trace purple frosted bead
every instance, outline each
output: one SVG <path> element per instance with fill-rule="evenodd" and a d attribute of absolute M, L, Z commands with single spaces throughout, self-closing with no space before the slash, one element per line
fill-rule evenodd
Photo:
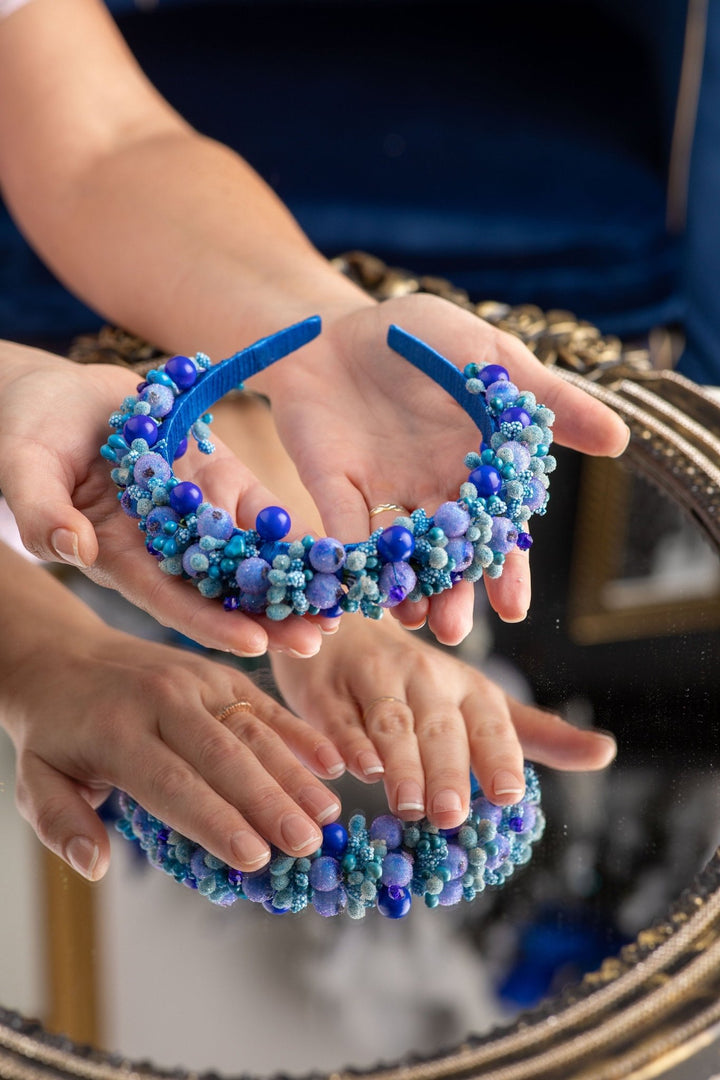
<path fill-rule="evenodd" d="M 492 535 L 490 543 L 492 550 L 504 554 L 508 554 L 516 545 L 519 533 L 517 528 L 509 518 L 503 517 L 496 517 L 492 519 Z"/>
<path fill-rule="evenodd" d="M 406 916 L 410 909 L 412 901 L 412 895 L 409 888 L 391 885 L 391 886 L 381 886 L 378 890 L 376 903 L 379 911 L 388 918 L 397 919 Z"/>
<path fill-rule="evenodd" d="M 387 562 L 406 561 L 412 556 L 415 546 L 414 534 L 404 527 L 399 525 L 393 525 L 384 530 L 377 540 L 377 549 L 379 557 Z"/>
<path fill-rule="evenodd" d="M 207 507 L 198 514 L 197 526 L 200 537 L 205 535 L 220 539 L 229 539 L 234 529 L 234 523 L 229 513 L 221 508 Z"/>
<path fill-rule="evenodd" d="M 457 844 L 448 843 L 448 853 L 442 864 L 450 871 L 451 881 L 459 878 L 467 872 L 468 864 L 467 851 Z"/>
<path fill-rule="evenodd" d="M 129 492 L 126 489 L 122 494 L 120 501 L 120 503 L 125 513 L 132 518 L 140 518 L 140 515 L 137 511 L 137 500 L 131 496 Z"/>
<path fill-rule="evenodd" d="M 315 909 L 322 917 L 331 917 L 337 915 L 345 908 L 347 900 L 345 889 L 341 886 L 337 888 L 326 892 L 315 892 L 312 898 L 312 902 Z"/>
<path fill-rule="evenodd" d="M 239 600 L 239 609 L 245 613 L 255 615 L 264 614 L 266 607 L 266 592 L 258 594 L 243 594 Z"/>
<path fill-rule="evenodd" d="M 193 513 L 200 505 L 203 501 L 202 490 L 190 481 L 183 481 L 172 488 L 169 494 L 169 502 L 173 509 L 182 516 Z"/>
<path fill-rule="evenodd" d="M 392 815 L 387 814 L 381 815 L 374 819 L 369 828 L 369 834 L 370 840 L 383 840 L 389 851 L 400 847 L 403 837 L 403 824 L 401 820 Z"/>
<path fill-rule="evenodd" d="M 262 539 L 268 541 L 278 541 L 287 535 L 291 528 L 291 518 L 286 510 L 278 506 L 270 506 L 264 508 L 257 514 L 255 526 L 256 530 Z"/>
<path fill-rule="evenodd" d="M 308 559 L 312 568 L 318 572 L 333 574 L 344 565 L 346 555 L 344 547 L 338 540 L 328 537 L 317 540 L 309 550 Z"/>
<path fill-rule="evenodd" d="M 517 546 L 521 551 L 527 551 L 532 547 L 533 541 L 531 536 L 527 532 L 520 531 L 518 535 Z"/>
<path fill-rule="evenodd" d="M 339 862 L 331 856 L 323 855 L 312 862 L 309 874 L 309 880 L 313 889 L 319 892 L 328 892 L 336 889 L 342 880 L 342 872 Z"/>
<path fill-rule="evenodd" d="M 521 407 L 511 407 L 504 410 L 500 415 L 499 419 L 501 423 L 520 423 L 523 428 L 532 425 L 532 419 L 528 412 Z"/>
<path fill-rule="evenodd" d="M 509 450 L 512 455 L 512 463 L 518 472 L 524 472 L 530 465 L 531 455 L 526 446 L 516 440 L 511 440 L 504 443 L 499 449 Z"/>
<path fill-rule="evenodd" d="M 254 555 L 240 563 L 236 572 L 236 581 L 242 592 L 254 595 L 265 594 L 269 586 L 267 575 L 271 568 L 270 563 Z"/>
<path fill-rule="evenodd" d="M 322 610 L 334 607 L 342 591 L 342 586 L 334 574 L 320 573 L 315 573 L 313 577 L 307 584 L 305 594 L 309 603 Z"/>
<path fill-rule="evenodd" d="M 434 514 L 433 521 L 434 525 L 442 529 L 448 539 L 463 536 L 469 527 L 471 520 L 467 509 L 456 502 L 446 502 L 441 505 Z"/>
<path fill-rule="evenodd" d="M 453 906 L 462 900 L 463 896 L 463 887 L 461 879 L 456 879 L 446 882 L 438 898 L 440 906 Z"/>
<path fill-rule="evenodd" d="M 486 388 L 498 381 L 503 380 L 509 380 L 509 373 L 502 365 L 489 364 L 480 370 L 478 377 L 482 382 Z"/>
<path fill-rule="evenodd" d="M 152 447 L 157 442 L 158 436 L 158 427 L 156 423 L 150 416 L 142 415 L 134 415 L 123 425 L 123 437 L 130 446 L 135 439 L 143 439 L 147 442 L 148 447 Z"/>
<path fill-rule="evenodd" d="M 150 452 L 140 456 L 133 467 L 133 475 L 135 482 L 141 486 L 146 487 L 149 480 L 156 479 L 164 483 L 170 479 L 172 475 L 171 467 L 160 454 Z"/>
<path fill-rule="evenodd" d="M 270 900 L 272 896 L 272 879 L 269 870 L 266 868 L 250 874 L 244 874 L 242 884 L 244 893 L 248 899 L 254 902 L 259 903 Z"/>
<path fill-rule="evenodd" d="M 176 355 L 169 359 L 165 364 L 164 369 L 166 373 L 180 389 L 185 390 L 192 386 L 196 381 L 198 373 L 194 363 L 188 357 L 181 355 Z"/>
<path fill-rule="evenodd" d="M 483 796 L 480 796 L 471 803 L 473 812 L 482 820 L 488 820 L 497 826 L 501 823 L 502 817 L 502 807 L 495 805 Z"/>
<path fill-rule="evenodd" d="M 523 499 L 523 503 L 532 511 L 539 509 L 544 504 L 546 496 L 546 490 L 542 484 L 537 478 L 533 477 L 528 484 L 529 492 Z"/>
<path fill-rule="evenodd" d="M 413 863 L 404 853 L 396 852 L 391 852 L 383 858 L 381 880 L 382 884 L 386 886 L 398 886 L 403 887 L 409 885 L 413 875 Z"/>
<path fill-rule="evenodd" d="M 195 578 L 200 574 L 206 572 L 209 567 L 209 560 L 206 554 L 197 543 L 189 546 L 183 553 L 182 558 L 182 563 L 183 569 L 190 577 Z"/>
<path fill-rule="evenodd" d="M 508 380 L 500 380 L 488 385 L 486 392 L 486 397 L 488 401 L 492 403 L 495 408 L 507 408 L 517 399 L 519 392 L 517 386 Z"/>
<path fill-rule="evenodd" d="M 145 386 L 140 394 L 140 399 L 150 405 L 150 416 L 157 418 L 162 418 L 168 415 L 172 411 L 175 401 L 175 396 L 170 387 L 162 384 L 149 383 Z"/>
<path fill-rule="evenodd" d="M 481 465 L 474 469 L 469 476 L 469 482 L 475 485 L 479 496 L 484 498 L 488 498 L 499 493 L 502 486 L 502 479 L 500 474 L 494 466 L 486 465 Z"/>
<path fill-rule="evenodd" d="M 203 849 L 196 849 L 191 858 L 190 866 L 195 878 L 199 881 L 211 875 L 214 871 L 208 867 L 204 860 L 205 852 Z"/>
<path fill-rule="evenodd" d="M 169 522 L 178 523 L 179 519 L 177 514 L 170 506 L 160 506 L 151 510 L 146 519 L 146 535 L 152 538 L 157 536 L 163 532 L 164 525 Z"/>
<path fill-rule="evenodd" d="M 486 869 L 493 870 L 497 869 L 506 859 L 509 853 L 510 847 L 509 840 L 499 833 L 495 838 L 493 842 L 497 850 L 495 855 L 488 856 L 486 864 Z"/>
<path fill-rule="evenodd" d="M 347 831 L 343 825 L 339 822 L 334 822 L 322 827 L 323 840 L 322 845 L 323 855 L 332 856 L 336 858 L 341 857 L 344 853 L 347 847 L 348 837 Z"/>
<path fill-rule="evenodd" d="M 473 545 L 469 541 L 461 539 L 452 539 L 447 544 L 445 550 L 448 557 L 454 558 L 455 564 L 454 572 L 459 573 L 467 568 L 472 562 L 474 555 Z"/>
<path fill-rule="evenodd" d="M 381 592 L 387 596 L 386 600 L 382 602 L 382 607 L 391 608 L 402 602 L 416 585 L 417 579 L 415 572 L 407 562 L 392 562 L 385 565 L 381 571 L 378 582 Z"/>

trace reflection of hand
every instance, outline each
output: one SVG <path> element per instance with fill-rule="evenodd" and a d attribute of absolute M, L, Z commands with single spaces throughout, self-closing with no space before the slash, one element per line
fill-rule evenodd
<path fill-rule="evenodd" d="M 124 396 L 135 391 L 137 378 L 119 367 L 99 365 L 80 366 L 34 349 L 5 345 L 15 375 L 6 379 L 0 393 L 0 487 L 15 515 L 25 546 L 42 559 L 75 563 L 98 583 L 115 589 L 163 623 L 205 645 L 246 655 L 262 654 L 268 647 L 312 655 L 320 647 L 320 629 L 306 620 L 294 619 L 279 623 L 224 611 L 219 604 L 210 603 L 186 583 L 162 574 L 145 551 L 135 523 L 120 512 L 108 464 L 99 457 L 99 447 L 108 435 L 107 417 L 118 407 Z M 218 444 L 212 457 L 188 453 L 188 468 L 208 499 L 237 512 L 248 527 L 259 509 L 277 501 L 226 448 Z"/>
<path fill-rule="evenodd" d="M 343 770 L 342 758 L 328 739 L 283 709 L 237 670 L 197 655 L 136 639 L 108 628 L 43 570 L 3 550 L 3 595 L 12 613 L 12 628 L 4 626 L 0 712 L 17 750 L 17 797 L 19 808 L 45 844 L 90 879 L 99 879 L 107 868 L 110 852 L 107 834 L 94 811 L 117 785 L 155 815 L 238 869 L 257 870 L 269 857 L 268 841 L 293 856 L 310 854 L 322 842 L 319 826 L 338 816 L 339 802 L 312 773 L 329 779 Z M 221 722 L 216 718 L 228 704 L 246 700 L 253 708 L 234 711 Z"/>
<path fill-rule="evenodd" d="M 574 728 L 559 718 L 514 700 L 475 669 L 426 644 L 390 621 L 369 628 L 353 615 L 325 642 L 319 655 L 302 663 L 283 656 L 272 657 L 275 677 L 288 705 L 334 740 L 353 775 L 368 782 L 383 778 L 391 811 L 408 820 L 426 815 L 441 828 L 455 827 L 467 816 L 469 803 L 469 773 L 471 766 L 489 799 L 502 805 L 517 803 L 524 791 L 523 756 L 557 769 L 582 770 L 602 768 L 612 760 L 616 747 L 611 737 Z"/>
<path fill-rule="evenodd" d="M 627 443 L 628 429 L 610 410 L 543 367 L 515 337 L 497 330 L 466 311 L 436 297 L 416 295 L 361 307 L 333 321 L 327 318 L 321 338 L 264 376 L 278 430 L 321 514 L 326 531 L 344 541 L 364 539 L 368 533 L 368 510 L 377 504 L 392 503 L 411 509 L 422 505 L 431 514 L 442 501 L 456 497 L 460 484 L 468 478 L 463 459 L 468 451 L 477 449 L 478 431 L 461 409 L 445 392 L 384 345 L 388 326 L 393 322 L 424 340 L 462 368 L 469 361 L 488 361 L 505 365 L 521 389 L 531 390 L 556 413 L 555 436 L 559 443 L 590 454 L 618 455 Z M 430 626 L 440 640 L 453 645 L 466 635 L 472 624 L 472 588 L 462 585 L 429 601 L 404 604 L 394 610 L 407 625 L 419 625 L 429 611 Z M 501 578 L 486 582 L 491 603 L 503 618 L 513 622 L 525 616 L 531 598 L 528 556 L 517 550 L 507 561 Z M 373 528 L 390 520 L 381 518 L 372 521 Z"/>

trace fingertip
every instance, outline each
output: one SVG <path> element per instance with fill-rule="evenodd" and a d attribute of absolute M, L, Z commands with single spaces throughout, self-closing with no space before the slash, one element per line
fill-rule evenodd
<path fill-rule="evenodd" d="M 612 458 L 618 458 L 626 451 L 630 441 L 632 433 L 630 427 L 617 417 L 619 427 L 615 447 L 612 451 L 607 454 Z"/>
<path fill-rule="evenodd" d="M 76 835 L 69 840 L 65 846 L 63 857 L 73 870 L 91 882 L 99 881 L 107 871 L 110 859 L 106 843 L 101 845 L 93 838 L 83 835 Z"/>
<path fill-rule="evenodd" d="M 85 538 L 80 536 L 73 528 L 59 527 L 52 532 L 49 545 L 56 558 L 62 562 L 80 569 L 87 569 L 95 559 L 97 552 L 96 543 L 94 552 L 91 545 L 84 542 Z"/>

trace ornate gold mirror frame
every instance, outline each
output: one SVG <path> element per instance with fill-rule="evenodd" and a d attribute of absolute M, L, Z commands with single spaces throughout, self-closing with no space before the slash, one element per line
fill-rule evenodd
<path fill-rule="evenodd" d="M 573 987 L 519 1018 L 512 1026 L 481 1037 L 471 1036 L 452 1050 L 421 1059 L 411 1056 L 380 1068 L 334 1072 L 327 1080 L 464 1080 L 486 1078 L 494 1080 L 607 1080 L 667 1076 L 720 1037 L 720 849 L 665 917 L 640 933 L 635 941 Z M 543 362 L 555 364 L 562 376 L 605 402 L 622 416 L 633 433 L 626 457 L 633 469 L 652 481 L 693 517 L 715 549 L 720 551 L 720 405 L 711 394 L 672 372 L 652 370 L 645 350 L 627 348 L 565 312 L 543 312 L 532 306 L 516 308 L 494 303 L 471 304 L 466 294 L 445 282 L 390 269 L 371 257 L 356 252 L 338 259 L 338 266 L 379 298 L 419 291 L 440 294 L 521 338 Z M 197 1074 L 162 1069 L 75 1045 L 11 1011 L 0 1009 L 0 1076 L 6 1080 L 45 1080 L 49 1077 L 79 1080 L 194 1079 Z M 111 351 L 118 341 L 101 339 L 101 346 Z"/>

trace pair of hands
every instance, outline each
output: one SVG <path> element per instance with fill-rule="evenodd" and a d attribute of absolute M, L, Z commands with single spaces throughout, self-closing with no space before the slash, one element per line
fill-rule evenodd
<path fill-rule="evenodd" d="M 520 388 L 531 390 L 556 413 L 555 437 L 559 443 L 590 454 L 619 455 L 630 433 L 616 414 L 544 368 L 519 341 L 447 302 L 431 296 L 410 296 L 380 304 L 364 303 L 327 320 L 322 337 L 264 373 L 278 432 L 323 520 L 326 531 L 344 541 L 362 539 L 370 533 L 369 508 L 384 503 L 432 509 L 455 494 L 465 477 L 464 456 L 478 444 L 477 429 L 453 400 L 384 345 L 388 325 L 394 321 L 461 366 L 476 359 L 505 365 Z M 106 418 L 135 387 L 136 378 L 122 369 L 96 365 L 85 368 L 18 346 L 6 346 L 15 362 L 0 398 L 0 487 L 16 517 L 25 546 L 43 559 L 72 561 L 101 585 L 113 587 L 157 619 L 208 646 L 256 656 L 270 648 L 310 656 L 321 647 L 320 628 L 306 619 L 277 624 L 235 613 L 232 619 L 180 582 L 163 576 L 144 553 L 135 526 L 118 512 L 114 487 L 98 449 L 107 434 Z M 258 508 L 278 501 L 234 455 L 221 445 L 209 459 L 189 456 L 185 468 L 211 501 L 236 512 L 239 523 L 251 526 Z M 472 628 L 473 587 L 461 583 L 450 592 L 393 610 L 406 626 L 420 625 L 426 617 L 437 638 L 445 644 L 458 644 Z M 531 598 L 528 556 L 516 550 L 507 560 L 502 578 L 485 581 L 491 605 L 508 622 L 524 618 Z M 295 534 L 307 531 L 294 519 Z"/>

